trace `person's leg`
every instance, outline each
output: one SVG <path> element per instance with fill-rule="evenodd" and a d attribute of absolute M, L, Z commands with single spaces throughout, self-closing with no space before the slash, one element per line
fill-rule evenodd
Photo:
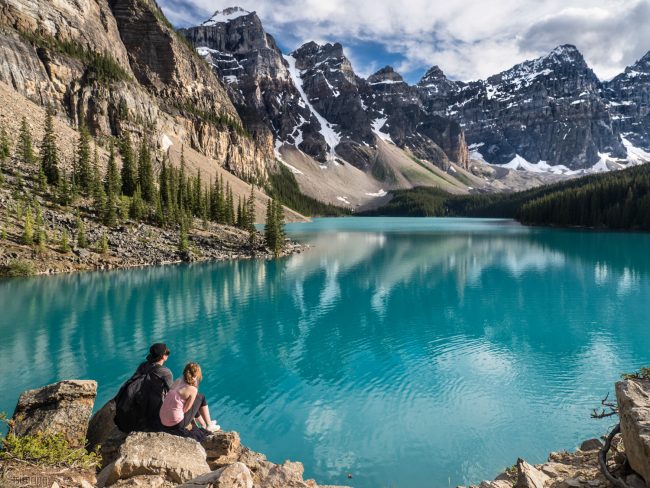
<path fill-rule="evenodd" d="M 199 411 L 202 405 L 206 404 L 205 397 L 202 393 L 198 393 L 195 399 L 191 408 L 185 413 L 184 418 L 182 423 L 183 427 L 187 427 L 191 423 L 193 419 L 199 416 Z"/>

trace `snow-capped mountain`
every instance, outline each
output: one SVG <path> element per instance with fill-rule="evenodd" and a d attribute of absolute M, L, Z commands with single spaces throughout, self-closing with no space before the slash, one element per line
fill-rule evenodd
<path fill-rule="evenodd" d="M 650 51 L 645 56 L 609 82 L 604 84 L 604 94 L 609 103 L 609 110 L 615 130 L 624 137 L 624 141 L 640 149 L 650 152 Z"/>
<path fill-rule="evenodd" d="M 607 100 L 603 99 L 601 83 L 574 46 L 564 44 L 545 56 L 519 64 L 508 70 L 483 80 L 468 83 L 450 82 L 439 70 L 431 71 L 418 83 L 425 105 L 431 109 L 459 121 L 465 131 L 468 141 L 484 160 L 497 164 L 509 164 L 519 157 L 530 163 L 543 163 L 550 166 L 563 165 L 572 170 L 589 168 L 598 163 L 604 153 L 614 158 L 625 158 L 626 150 L 612 123 Z"/>
<path fill-rule="evenodd" d="M 473 169 L 482 183 L 490 167 L 478 170 L 471 161 L 539 174 L 573 175 L 588 171 L 603 171 L 650 160 L 650 54 L 611 81 L 601 83 L 574 45 L 562 45 L 540 58 L 524 62 L 484 80 L 462 82 L 448 79 L 438 66 L 431 67 L 416 85 L 410 85 L 389 65 L 365 79 L 357 76 L 340 43 L 307 43 L 284 56 L 255 13 L 236 7 L 217 12 L 200 26 L 180 30 L 221 77 L 241 117 L 251 132 L 268 132 L 273 138 L 279 160 L 282 152 L 293 148 L 317 162 L 323 168 L 347 162 L 389 187 L 432 183 L 417 178 L 404 184 L 404 160 L 438 167 L 456 179 L 455 169 Z M 403 152 L 386 153 L 391 146 Z"/>
<path fill-rule="evenodd" d="M 265 32 L 257 15 L 236 7 L 217 12 L 202 25 L 181 31 L 213 67 L 228 87 L 234 102 L 245 121 L 261 120 L 273 134 L 277 147 L 291 145 L 323 164 L 345 161 L 364 171 L 383 174 L 390 170 L 377 168 L 377 141 L 386 141 L 408 149 L 416 156 L 446 169 L 451 161 L 467 165 L 468 150 L 458 124 L 438 115 L 428 114 L 423 108 L 415 90 L 401 81 L 408 93 L 400 89 L 388 107 L 383 83 L 372 77 L 365 81 L 356 75 L 340 44 L 307 43 L 288 55 L 282 56 L 272 37 Z"/>

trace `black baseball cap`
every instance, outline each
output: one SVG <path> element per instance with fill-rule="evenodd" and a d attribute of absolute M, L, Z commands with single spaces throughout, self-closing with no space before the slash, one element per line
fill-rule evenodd
<path fill-rule="evenodd" d="M 170 351 L 164 343 L 155 343 L 150 347 L 149 351 L 149 355 L 147 356 L 147 360 L 151 362 L 159 361 L 164 355 L 169 355 Z"/>

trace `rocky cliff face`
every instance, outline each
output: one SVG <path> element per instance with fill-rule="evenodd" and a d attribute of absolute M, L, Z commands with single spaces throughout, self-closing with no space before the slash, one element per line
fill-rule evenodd
<path fill-rule="evenodd" d="M 650 151 L 650 51 L 644 57 L 631 66 L 626 68 L 624 72 L 605 84 L 603 92 L 605 97 L 609 102 L 609 110 L 615 130 L 635 146 L 646 151 Z"/>
<path fill-rule="evenodd" d="M 476 145 L 484 159 L 491 163 L 504 164 L 512 161 L 519 156 L 532 163 L 544 161 L 551 165 L 565 165 L 571 169 L 589 168 L 599 161 L 602 153 L 621 158 L 625 157 L 626 151 L 612 123 L 607 102 L 601 97 L 601 84 L 575 46 L 565 45 L 557 48 L 548 55 L 532 61 L 527 61 L 487 79 L 469 83 L 450 82 L 437 67 L 432 68 L 418 84 L 423 102 L 429 109 L 457 120 L 465 131 L 469 142 Z"/>
<path fill-rule="evenodd" d="M 265 33 L 257 15 L 238 8 L 232 8 L 218 12 L 202 25 L 181 31 L 205 58 L 228 85 L 231 97 L 243 119 L 249 124 L 261 120 L 273 134 L 278 148 L 286 144 L 294 146 L 324 164 L 341 159 L 380 178 L 386 171 L 377 169 L 378 152 L 376 138 L 391 139 L 380 130 L 383 125 L 383 105 L 374 103 L 372 82 L 358 77 L 339 43 L 320 45 L 314 42 L 307 43 L 283 58 L 271 36 Z M 439 116 L 429 116 L 415 96 L 414 101 L 418 107 L 417 120 L 410 120 L 404 137 L 396 137 L 395 144 L 415 152 L 416 156 L 428 159 L 442 167 L 446 167 L 450 159 L 465 165 L 468 153 L 462 132 L 457 124 Z M 420 122 L 424 122 L 421 133 L 414 130 Z M 401 114 L 408 114 L 412 110 L 406 108 Z M 394 123 L 399 125 L 397 115 Z"/>
<path fill-rule="evenodd" d="M 62 0 L 55 2 L 32 2 L 25 0 L 6 0 L 0 14 L 0 80 L 40 104 L 52 104 L 67 114 L 73 124 L 85 123 L 96 136 L 117 135 L 127 130 L 137 138 L 145 136 L 159 141 L 163 133 L 173 133 L 187 144 L 211 157 L 237 175 L 249 179 L 265 179 L 267 165 L 272 159 L 272 141 L 269 135 L 249 137 L 241 130 L 242 122 L 221 83 L 208 67 L 171 27 L 153 0 Z"/>
<path fill-rule="evenodd" d="M 199 53 L 210 64 L 226 86 L 231 99 L 248 130 L 256 134 L 262 134 L 266 137 L 274 137 L 276 141 L 286 141 L 318 160 L 325 161 L 327 146 L 321 132 L 319 122 L 304 102 L 291 77 L 288 64 L 284 59 L 272 36 L 264 32 L 261 22 L 257 15 L 236 7 L 217 12 L 202 25 L 180 31 L 197 49 Z"/>
<path fill-rule="evenodd" d="M 469 153 L 462 128 L 458 123 L 429 109 L 422 101 L 418 87 L 408 85 L 404 80 L 392 67 L 386 66 L 367 79 L 368 89 L 364 102 L 374 110 L 377 116 L 374 122 L 375 129 L 385 138 L 394 141 L 399 147 L 407 147 L 419 158 L 431 161 L 444 169 L 449 168 L 449 160 L 467 168 L 469 161 Z"/>

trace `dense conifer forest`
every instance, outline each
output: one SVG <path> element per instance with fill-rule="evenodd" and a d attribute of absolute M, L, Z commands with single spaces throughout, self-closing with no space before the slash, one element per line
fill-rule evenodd
<path fill-rule="evenodd" d="M 650 230 L 650 166 L 643 165 L 619 171 L 587 176 L 556 184 L 510 194 L 483 193 L 466 196 L 453 196 L 439 189 L 422 187 L 411 190 L 402 190 L 394 192 L 392 200 L 385 206 L 366 215 L 413 216 L 452 216 L 514 218 L 527 225 L 547 225 L 626 230 Z"/>

